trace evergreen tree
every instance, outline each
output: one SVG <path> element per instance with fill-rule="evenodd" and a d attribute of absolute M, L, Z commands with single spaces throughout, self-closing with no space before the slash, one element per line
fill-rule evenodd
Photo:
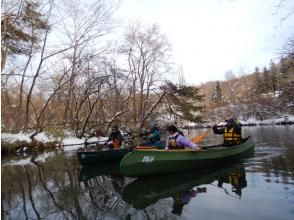
<path fill-rule="evenodd" d="M 264 81 L 263 83 L 262 74 L 260 72 L 258 67 L 255 68 L 254 76 L 255 80 L 254 81 L 253 88 L 251 96 L 256 97 L 256 95 L 259 96 L 263 93 L 265 92 Z"/>
<path fill-rule="evenodd" d="M 286 57 L 282 57 L 279 64 L 279 71 L 277 80 L 278 84 L 278 90 L 282 90 L 292 84 L 294 77 L 294 58 L 290 56 Z"/>
<path fill-rule="evenodd" d="M 263 69 L 262 76 L 263 80 L 262 78 L 261 86 L 262 86 L 264 87 L 260 89 L 264 90 L 261 92 L 265 93 L 268 93 L 272 91 L 272 82 L 271 75 L 267 68 L 265 66 Z"/>
<path fill-rule="evenodd" d="M 216 103 L 219 104 L 221 104 L 223 101 L 223 96 L 221 86 L 220 87 L 220 83 L 221 82 L 217 81 L 215 88 L 212 94 L 211 95 L 211 100 Z"/>
<path fill-rule="evenodd" d="M 201 110 L 205 107 L 200 105 L 200 104 L 203 100 L 204 102 L 204 95 L 200 95 L 199 93 L 199 89 L 198 87 L 182 85 L 178 86 L 173 84 L 174 83 L 168 83 L 168 92 L 166 97 L 169 105 L 169 112 L 174 115 L 182 119 L 193 122 L 201 122 L 202 118 L 200 114 Z"/>
<path fill-rule="evenodd" d="M 273 92 L 276 92 L 274 91 L 278 90 L 278 71 L 275 63 L 271 60 L 270 65 L 270 71 L 269 69 L 271 76 L 271 85 L 272 83 L 271 87 Z"/>
<path fill-rule="evenodd" d="M 7 11 L 2 13 L 1 26 L 1 54 L 2 58 L 1 63 L 1 70 L 3 69 L 6 61 L 7 56 L 19 54 L 20 55 L 30 55 L 33 48 L 37 48 L 37 43 L 43 30 L 47 30 L 49 27 L 49 25 L 42 14 L 38 12 L 40 5 L 36 2 L 27 0 L 25 1 L 20 1 L 20 4 L 15 4 L 19 7 L 14 10 Z"/>

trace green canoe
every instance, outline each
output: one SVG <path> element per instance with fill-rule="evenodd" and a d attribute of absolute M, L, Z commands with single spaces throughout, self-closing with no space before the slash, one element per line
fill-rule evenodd
<path fill-rule="evenodd" d="M 253 152 L 255 145 L 251 137 L 247 137 L 242 144 L 230 147 L 224 147 L 220 145 L 212 146 L 208 146 L 201 150 L 196 150 L 198 151 L 188 149 L 170 150 L 139 149 L 135 149 L 135 150 L 129 153 L 121 160 L 120 165 L 120 169 L 122 174 L 126 176 L 133 177 L 138 177 L 151 175 L 155 175 L 165 173 L 169 173 L 217 164 L 218 163 L 235 160 L 239 159 Z"/>
<path fill-rule="evenodd" d="M 132 147 L 126 147 L 124 148 L 116 149 L 110 150 L 112 149 L 102 150 L 98 150 L 84 149 L 77 151 L 77 154 L 79 162 L 83 165 L 95 164 L 107 161 L 114 161 L 119 160 L 133 149 Z"/>

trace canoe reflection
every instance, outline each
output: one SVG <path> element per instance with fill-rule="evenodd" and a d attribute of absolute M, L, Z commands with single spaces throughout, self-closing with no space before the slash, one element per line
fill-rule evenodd
<path fill-rule="evenodd" d="M 120 173 L 119 166 L 119 162 L 109 162 L 107 163 L 95 165 L 82 166 L 80 170 L 79 179 L 80 182 L 84 182 L 86 185 L 90 184 L 89 181 L 94 180 L 95 182 L 95 178 L 99 178 L 101 176 L 108 176 L 110 177 L 109 181 L 110 180 L 115 191 L 121 194 L 124 184 L 124 176 Z"/>
<path fill-rule="evenodd" d="M 82 166 L 80 170 L 79 179 L 80 182 L 85 181 L 86 181 L 95 177 L 105 175 L 121 175 L 120 173 L 119 166 L 119 162 L 115 162 L 117 161 L 113 162 L 110 162 L 101 164 L 93 165 Z"/>
<path fill-rule="evenodd" d="M 143 209 L 150 205 L 155 203 L 160 199 L 172 197 L 174 202 L 172 213 L 179 215 L 181 214 L 183 206 L 189 203 L 191 199 L 200 193 L 207 193 L 207 186 L 200 186 L 202 185 L 211 184 L 216 180 L 218 184 L 214 186 L 223 188 L 225 193 L 231 196 L 231 192 L 224 188 L 223 187 L 223 183 L 227 183 L 232 185 L 232 192 L 241 197 L 241 190 L 247 186 L 245 170 L 243 164 L 237 164 L 230 167 L 226 167 L 217 169 L 207 169 L 199 171 L 188 171 L 180 173 L 154 177 L 147 177 L 138 179 L 127 185 L 123 190 L 123 200 L 132 205 L 138 209 Z"/>

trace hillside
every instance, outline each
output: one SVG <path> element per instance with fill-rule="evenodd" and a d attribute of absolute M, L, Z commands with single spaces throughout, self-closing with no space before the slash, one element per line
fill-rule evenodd
<path fill-rule="evenodd" d="M 290 56 L 286 58 L 283 58 L 276 64 L 271 61 L 270 69 L 264 68 L 261 72 L 257 67 L 254 72 L 247 75 L 236 76 L 231 73 L 226 81 L 213 81 L 201 84 L 200 87 L 200 93 L 205 94 L 205 103 L 206 119 L 217 117 L 228 111 L 234 111 L 236 115 L 239 119 L 246 120 L 250 118 L 255 118 L 261 120 L 278 117 L 285 115 L 294 115 L 294 59 Z"/>

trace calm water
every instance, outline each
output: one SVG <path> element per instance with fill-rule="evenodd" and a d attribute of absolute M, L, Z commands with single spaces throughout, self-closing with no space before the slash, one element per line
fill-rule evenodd
<path fill-rule="evenodd" d="M 140 179 L 125 178 L 119 173 L 118 164 L 114 163 L 102 165 L 97 167 L 80 167 L 74 153 L 55 152 L 38 155 L 12 158 L 8 160 L 2 158 L 1 174 L 2 180 L 1 190 L 2 219 L 199 219 L 215 219 L 219 220 L 238 219 L 250 220 L 257 219 L 275 220 L 280 219 L 294 219 L 294 126 L 270 126 L 266 127 L 243 127 L 243 136 L 251 135 L 256 143 L 256 148 L 254 157 L 223 167 L 215 167 L 198 171 L 193 170 L 176 174 Z M 222 141 L 221 136 L 217 137 L 211 134 L 203 144 L 208 144 Z M 192 136 L 196 133 L 192 131 L 186 131 L 186 135 Z"/>

